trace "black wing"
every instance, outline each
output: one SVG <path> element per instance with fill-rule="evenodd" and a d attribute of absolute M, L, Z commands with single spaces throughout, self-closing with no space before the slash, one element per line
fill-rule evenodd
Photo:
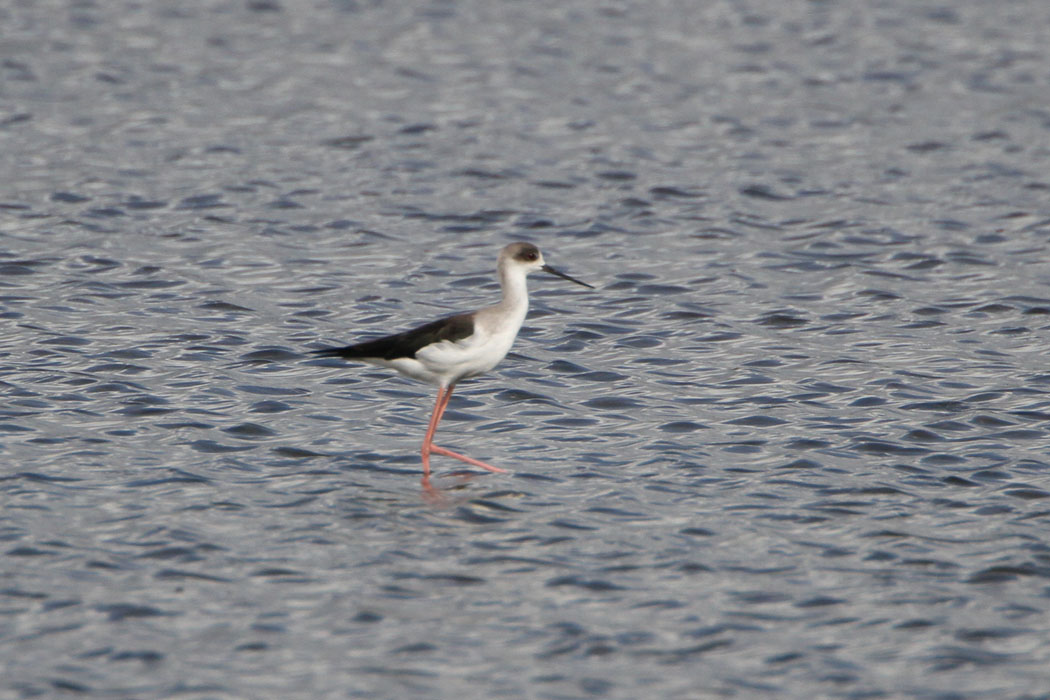
<path fill-rule="evenodd" d="M 417 352 L 425 346 L 445 340 L 454 342 L 472 335 L 474 331 L 473 314 L 461 314 L 438 320 L 404 332 L 344 347 L 328 348 L 312 351 L 313 354 L 323 357 L 339 357 L 345 359 L 377 359 L 392 360 L 400 358 L 414 358 Z"/>

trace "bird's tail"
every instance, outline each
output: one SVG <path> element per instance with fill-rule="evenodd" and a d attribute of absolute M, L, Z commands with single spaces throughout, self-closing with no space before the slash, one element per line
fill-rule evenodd
<path fill-rule="evenodd" d="M 367 347 L 362 347 L 366 344 L 357 344 L 348 346 L 323 348 L 311 351 L 311 354 L 320 357 L 336 357 L 344 359 L 358 359 L 372 357 L 376 355 Z"/>
<path fill-rule="evenodd" d="M 340 347 L 331 347 L 329 348 L 325 348 L 314 350 L 312 350 L 310 354 L 320 357 L 347 357 L 346 351 L 350 348 Z"/>

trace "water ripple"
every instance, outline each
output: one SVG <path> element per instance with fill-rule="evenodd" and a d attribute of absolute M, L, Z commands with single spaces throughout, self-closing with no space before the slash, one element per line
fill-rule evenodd
<path fill-rule="evenodd" d="M 0 128 L 12 170 L 0 212 L 0 439 L 3 551 L 14 565 L 0 590 L 15 644 L 0 667 L 4 696 L 111 695 L 443 697 L 451 695 L 567 697 L 1040 697 L 1045 691 L 1048 477 L 1047 240 L 1045 121 L 1031 75 L 1047 61 L 1030 28 L 1046 25 L 1033 6 L 932 8 L 912 5 L 724 8 L 717 17 L 696 8 L 523 4 L 510 9 L 341 2 L 292 17 L 287 4 L 261 0 L 218 14 L 192 6 L 76 4 L 58 24 L 48 6 L 23 3 L 9 13 Z M 375 368 L 307 357 L 307 350 L 494 302 L 493 256 L 502 243 L 533 239 L 554 265 L 598 286 L 592 293 L 531 277 L 532 310 L 512 353 L 495 372 L 457 387 L 438 441 L 512 470 L 508 476 L 480 474 L 437 457 L 431 488 L 421 488 L 418 451 L 434 392 Z"/>

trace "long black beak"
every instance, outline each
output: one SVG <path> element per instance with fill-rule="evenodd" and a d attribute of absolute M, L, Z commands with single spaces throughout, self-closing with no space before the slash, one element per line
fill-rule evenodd
<path fill-rule="evenodd" d="M 583 286 L 593 289 L 596 287 L 579 280 L 557 270 L 550 266 L 545 264 L 540 268 L 544 271 L 548 273 L 562 278 Z"/>

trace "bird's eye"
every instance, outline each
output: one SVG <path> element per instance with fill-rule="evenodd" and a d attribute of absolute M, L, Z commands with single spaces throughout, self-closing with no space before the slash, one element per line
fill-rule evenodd
<path fill-rule="evenodd" d="M 535 252 L 530 251 L 530 252 L 525 253 L 525 259 L 529 261 L 533 261 L 537 260 L 538 256 L 539 255 Z"/>

